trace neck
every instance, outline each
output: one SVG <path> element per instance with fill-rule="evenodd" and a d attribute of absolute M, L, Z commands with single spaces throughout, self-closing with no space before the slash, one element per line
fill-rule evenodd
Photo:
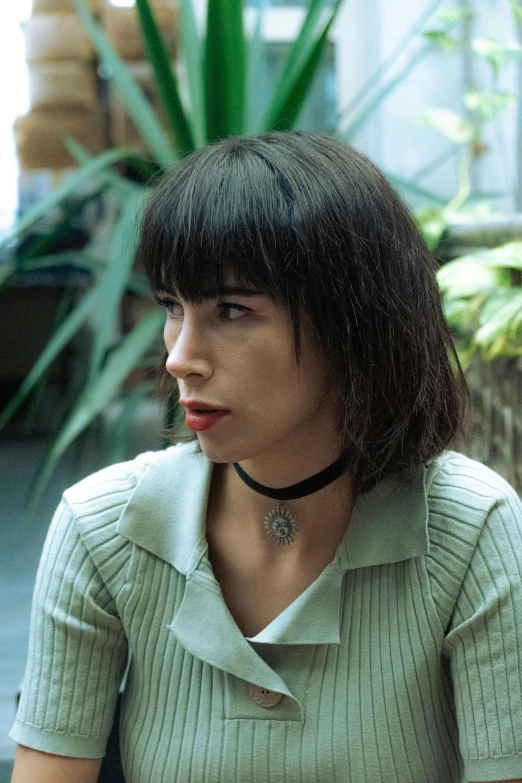
<path fill-rule="evenodd" d="M 265 496 L 251 489 L 237 474 L 232 465 L 215 465 L 213 481 L 219 495 L 213 498 L 213 503 L 224 512 L 218 515 L 222 525 L 228 525 L 228 530 L 221 531 L 228 536 L 240 536 L 261 558 L 265 556 L 272 561 L 281 558 L 286 561 L 307 559 L 318 555 L 326 549 L 335 549 L 342 539 L 350 518 L 353 502 L 350 476 L 344 474 L 317 492 L 292 500 L 285 501 L 285 506 L 299 522 L 299 531 L 290 546 L 280 546 L 267 539 L 263 523 L 266 516 L 278 506 L 278 501 Z M 261 483 L 274 488 L 297 483 L 317 473 L 336 460 L 334 459 L 299 472 L 294 469 L 286 472 L 284 482 L 274 480 L 274 470 L 265 469 L 265 477 L 271 474 L 272 478 L 263 480 L 252 461 L 241 462 L 241 466 L 250 477 Z"/>
<path fill-rule="evenodd" d="M 237 463 L 250 477 L 260 484 L 274 489 L 294 485 L 315 475 L 331 465 L 337 460 L 340 454 L 337 448 L 333 448 L 330 443 L 318 441 L 312 449 L 309 444 L 302 445 L 302 440 L 288 444 L 288 448 L 280 448 L 275 455 L 273 450 L 258 454 L 254 458 L 241 460 Z"/>

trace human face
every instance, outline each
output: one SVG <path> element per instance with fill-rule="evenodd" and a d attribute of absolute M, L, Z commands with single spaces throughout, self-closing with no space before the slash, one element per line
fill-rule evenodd
<path fill-rule="evenodd" d="M 329 463 L 336 438 L 336 418 L 331 399 L 327 365 L 306 328 L 302 328 L 302 356 L 299 365 L 295 356 L 293 332 L 288 314 L 268 296 L 259 291 L 229 287 L 218 297 L 210 297 L 199 304 L 190 304 L 177 295 L 161 294 L 156 298 L 167 308 L 164 338 L 168 354 L 166 370 L 178 380 L 181 401 L 197 400 L 215 408 L 225 409 L 230 412 L 209 429 L 197 433 L 203 453 L 214 462 L 234 462 L 253 460 L 267 472 L 268 466 L 286 465 L 285 475 L 295 467 L 296 481 L 303 477 L 298 468 L 314 472 Z"/>

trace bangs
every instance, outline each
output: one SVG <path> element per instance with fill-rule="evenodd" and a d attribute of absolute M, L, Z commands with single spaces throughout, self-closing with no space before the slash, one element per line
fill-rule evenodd
<path fill-rule="evenodd" d="M 154 192 L 144 214 L 137 257 L 154 291 L 173 294 L 194 305 L 218 296 L 228 285 L 260 290 L 286 310 L 293 329 L 296 360 L 301 361 L 301 333 L 308 330 L 328 364 L 331 392 L 336 408 L 340 448 L 350 451 L 355 491 L 365 491 L 385 477 L 440 455 L 462 430 L 466 412 L 466 385 L 445 319 L 435 275 L 436 264 L 410 212 L 379 170 L 364 156 L 340 140 L 316 133 L 275 131 L 250 137 L 229 137 L 191 153 L 166 175 Z"/>
<path fill-rule="evenodd" d="M 289 310 L 294 310 L 297 280 L 290 282 L 298 245 L 296 232 L 293 225 L 292 204 L 284 184 L 269 162 L 248 148 L 243 138 L 241 147 L 232 140 L 226 146 L 202 148 L 180 163 L 172 174 L 166 178 L 155 192 L 145 212 L 137 260 L 143 267 L 154 291 L 176 292 L 189 303 L 200 303 L 210 291 L 217 294 L 227 283 L 261 290 Z"/>

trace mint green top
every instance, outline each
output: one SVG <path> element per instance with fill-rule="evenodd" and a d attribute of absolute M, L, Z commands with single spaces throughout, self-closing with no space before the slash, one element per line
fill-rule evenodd
<path fill-rule="evenodd" d="M 25 686 L 11 737 L 19 743 L 51 753 L 83 757 L 103 757 L 121 679 L 131 652 L 121 717 L 122 756 L 127 783 L 445 783 L 522 778 L 522 506 L 516 493 L 494 472 L 452 451 L 401 480 L 390 478 L 357 501 L 352 518 L 333 561 L 301 596 L 255 637 L 244 638 L 227 609 L 207 556 L 205 515 L 212 465 L 191 443 L 142 456 L 96 473 L 67 491 L 50 527 L 35 587 Z M 266 708 L 253 701 L 251 684 L 283 695 L 278 704 Z"/>

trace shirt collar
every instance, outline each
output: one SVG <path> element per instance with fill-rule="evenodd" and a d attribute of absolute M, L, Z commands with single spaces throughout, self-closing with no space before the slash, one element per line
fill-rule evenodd
<path fill-rule="evenodd" d="M 205 515 L 213 464 L 190 443 L 157 453 L 139 481 L 118 523 L 118 530 L 121 535 L 170 564 L 187 578 L 182 602 L 169 627 L 183 647 L 197 657 L 211 665 L 258 686 L 286 694 L 291 700 L 289 709 L 300 714 L 301 706 L 279 673 L 269 667 L 259 651 L 266 645 L 341 644 L 341 633 L 343 580 L 346 570 L 404 560 L 426 554 L 428 549 L 425 469 L 420 467 L 407 476 L 387 480 L 356 502 L 350 524 L 333 560 L 312 585 L 255 637 L 244 637 L 227 607 L 207 556 L 208 548 L 205 535 Z"/>
<path fill-rule="evenodd" d="M 123 536 L 174 566 L 181 574 L 192 574 L 206 553 L 205 517 L 213 464 L 201 453 L 197 451 L 195 441 L 156 453 L 153 460 L 137 485 L 119 521 L 118 531 Z M 428 515 L 425 468 L 422 464 L 415 469 L 382 481 L 373 489 L 356 500 L 349 525 L 337 552 L 336 561 L 341 571 L 395 562 L 427 554 L 429 550 L 428 533 Z"/>

